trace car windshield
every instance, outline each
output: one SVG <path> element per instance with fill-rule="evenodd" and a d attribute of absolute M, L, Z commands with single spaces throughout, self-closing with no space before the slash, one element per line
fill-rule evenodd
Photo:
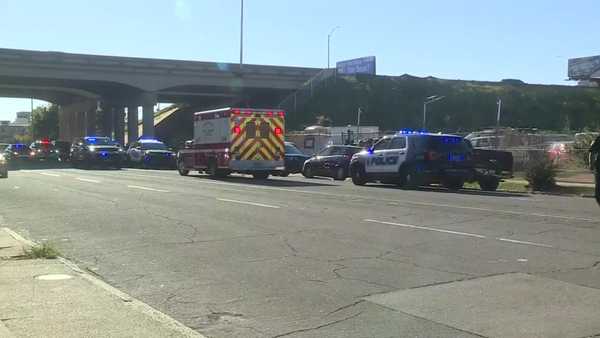
<path fill-rule="evenodd" d="M 286 144 L 285 147 L 285 154 L 294 155 L 304 155 L 298 148 L 293 145 Z"/>
<path fill-rule="evenodd" d="M 161 337 L 204 336 L 213 338 L 496 337 L 600 338 L 600 44 L 597 39 L 600 0 L 403 0 L 360 1 L 356 0 L 0 0 L 0 144 L 26 144 L 5 150 L 0 166 L 0 337 Z M 47 141 L 57 145 L 53 152 L 38 143 Z"/>
<path fill-rule="evenodd" d="M 160 142 L 142 142 L 141 145 L 141 149 L 146 150 L 166 150 L 168 149 L 166 145 L 164 143 Z"/>

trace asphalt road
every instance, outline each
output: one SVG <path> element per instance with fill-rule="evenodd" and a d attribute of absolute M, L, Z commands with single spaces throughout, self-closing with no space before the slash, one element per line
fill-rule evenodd
<path fill-rule="evenodd" d="M 588 311 L 580 299 L 595 299 L 600 293 L 600 210 L 593 199 L 542 195 L 520 195 L 472 191 L 450 192 L 438 188 L 408 191 L 385 185 L 354 186 L 349 180 L 341 182 L 292 176 L 260 182 L 241 175 L 217 181 L 202 175 L 180 177 L 175 171 L 46 169 L 10 171 L 10 178 L 0 181 L 0 224 L 37 240 L 49 240 L 56 244 L 62 253 L 115 286 L 210 337 L 456 337 L 511 336 L 507 329 L 516 330 L 514 336 L 548 335 L 548 323 L 561 321 L 560 337 L 600 334 L 600 320 L 565 320 L 549 302 L 565 302 L 570 314 Z M 519 326 L 507 320 L 517 310 L 528 311 Z M 539 312 L 551 314 L 538 322 L 526 316 Z M 510 310 L 500 311 L 502 301 L 509 301 Z"/>

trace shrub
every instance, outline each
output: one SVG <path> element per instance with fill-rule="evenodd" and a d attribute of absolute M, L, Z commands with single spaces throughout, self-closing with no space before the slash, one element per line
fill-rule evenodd
<path fill-rule="evenodd" d="M 545 158 L 534 160 L 528 163 L 525 169 L 525 177 L 528 182 L 531 189 L 539 191 L 545 191 L 550 190 L 555 187 L 556 181 L 555 182 L 556 173 L 556 169 L 554 165 L 551 160 Z"/>

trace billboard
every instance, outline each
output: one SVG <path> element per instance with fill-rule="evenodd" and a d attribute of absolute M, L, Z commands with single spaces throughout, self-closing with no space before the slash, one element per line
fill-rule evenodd
<path fill-rule="evenodd" d="M 590 78 L 596 71 L 600 70 L 600 56 L 592 56 L 590 57 L 586 57 L 570 59 L 568 61 L 568 77 L 573 80 L 586 80 Z"/>
<path fill-rule="evenodd" d="M 375 56 L 370 56 L 349 60 L 337 62 L 336 66 L 338 75 L 342 75 L 365 74 L 376 75 L 376 60 Z"/>

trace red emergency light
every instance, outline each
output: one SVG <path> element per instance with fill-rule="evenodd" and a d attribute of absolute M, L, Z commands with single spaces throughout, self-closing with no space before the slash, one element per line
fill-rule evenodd
<path fill-rule="evenodd" d="M 234 134 L 240 134 L 241 132 L 241 128 L 238 126 L 234 126 L 233 131 Z"/>
<path fill-rule="evenodd" d="M 266 113 L 267 117 L 273 117 L 273 113 L 274 112 L 270 111 Z"/>
<path fill-rule="evenodd" d="M 275 127 L 274 130 L 274 134 L 277 136 L 279 136 L 283 134 L 282 128 L 278 127 Z"/>
<path fill-rule="evenodd" d="M 285 115 L 283 111 L 280 111 L 277 113 L 279 117 L 283 118 Z"/>

